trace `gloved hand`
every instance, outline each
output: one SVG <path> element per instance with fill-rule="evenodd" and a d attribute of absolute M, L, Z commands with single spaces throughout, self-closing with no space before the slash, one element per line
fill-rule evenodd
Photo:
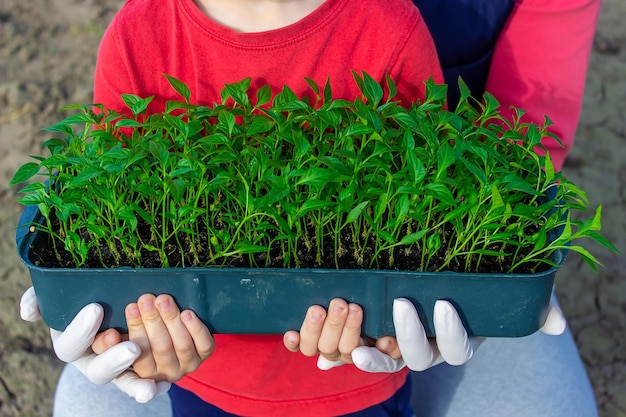
<path fill-rule="evenodd" d="M 422 371 L 445 361 L 452 365 L 461 365 L 468 361 L 485 339 L 481 338 L 469 338 L 455 309 L 449 302 L 440 300 L 435 303 L 433 320 L 436 334 L 436 339 L 428 339 L 415 308 L 409 300 L 401 298 L 394 300 L 393 313 L 397 345 L 401 354 L 399 358 L 395 359 L 375 347 L 361 346 L 356 348 L 351 354 L 354 364 L 359 368 L 368 372 L 395 372 L 406 366 L 415 371 Z M 545 322 L 541 329 L 544 333 L 552 335 L 559 335 L 565 330 L 566 322 L 553 294 L 551 299 L 548 314 Z M 338 365 L 320 356 L 318 366 L 326 369 Z"/>
<path fill-rule="evenodd" d="M 171 384 L 165 381 L 157 382 L 151 379 L 142 379 L 130 368 L 142 352 L 136 343 L 129 341 L 124 341 L 111 347 L 101 354 L 97 356 L 91 348 L 104 316 L 104 310 L 99 304 L 93 303 L 84 307 L 76 316 L 63 332 L 52 329 L 50 330 L 53 347 L 56 354 L 60 360 L 73 364 L 92 382 L 96 384 L 104 384 L 112 381 L 122 391 L 140 403 L 148 402 L 158 395 L 168 391 Z M 23 320 L 33 322 L 42 319 L 34 290 L 31 286 L 23 295 L 20 302 L 20 315 Z"/>

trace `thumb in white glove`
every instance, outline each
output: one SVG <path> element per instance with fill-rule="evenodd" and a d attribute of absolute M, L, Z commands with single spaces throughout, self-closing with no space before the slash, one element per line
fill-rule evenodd
<path fill-rule="evenodd" d="M 76 316 L 63 332 L 52 329 L 50 330 L 53 347 L 56 354 L 62 361 L 71 363 L 75 366 L 93 383 L 102 384 L 113 382 L 118 388 L 137 401 L 143 403 L 150 401 L 157 395 L 167 392 L 171 384 L 165 381 L 157 382 L 151 379 L 142 379 L 129 368 L 140 355 L 141 351 L 138 345 L 130 341 L 123 342 L 111 347 L 98 356 L 90 349 L 104 317 L 103 309 L 99 304 L 93 303 L 84 307 Z M 39 320 L 41 316 L 34 289 L 30 287 L 23 295 L 20 302 L 20 314 L 23 320 L 33 322 Z"/>

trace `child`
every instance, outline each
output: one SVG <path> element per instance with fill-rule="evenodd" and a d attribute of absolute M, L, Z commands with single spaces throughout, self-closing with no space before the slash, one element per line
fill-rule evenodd
<path fill-rule="evenodd" d="M 166 101 L 177 98 L 162 73 L 170 75 L 189 85 L 193 103 L 210 105 L 220 101 L 219 93 L 225 84 L 252 77 L 251 93 L 267 82 L 276 94 L 286 84 L 299 96 L 313 94 L 304 77 L 323 85 L 329 78 L 334 98 L 352 100 L 360 94 L 350 71 L 364 71 L 381 83 L 387 74 L 397 83 L 399 100 L 408 103 L 424 97 L 424 80 L 444 81 L 432 39 L 417 9 L 408 0 L 302 0 L 298 1 L 240 0 L 227 2 L 216 0 L 164 0 L 157 3 L 146 0 L 128 0 L 115 18 L 102 39 L 95 75 L 94 101 L 120 111 L 127 111 L 119 95 L 125 93 L 155 97 L 149 111 L 162 111 Z M 365 373 L 351 366 L 345 366 L 326 372 L 316 369 L 315 358 L 291 353 L 284 347 L 281 336 L 269 335 L 257 336 L 215 335 L 215 350 L 206 329 L 193 314 L 184 311 L 181 315 L 170 297 L 146 295 L 127 309 L 130 339 L 142 346 L 142 356 L 133 366 L 138 375 L 159 380 L 178 381 L 171 394 L 175 415 L 191 401 L 206 409 L 218 408 L 237 415 L 274 416 L 319 416 L 342 415 L 368 409 L 392 398 L 393 415 L 410 415 L 407 369 L 393 373 Z M 360 329 L 361 310 L 336 300 L 332 303 L 342 317 L 350 317 L 354 329 Z M 328 359 L 349 358 L 350 349 L 359 344 L 359 332 L 351 331 L 348 349 L 338 354 L 338 346 L 329 347 Z M 195 405 L 188 415 L 198 415 L 202 412 Z M 336 335 L 331 337 L 331 343 L 339 344 Z"/>

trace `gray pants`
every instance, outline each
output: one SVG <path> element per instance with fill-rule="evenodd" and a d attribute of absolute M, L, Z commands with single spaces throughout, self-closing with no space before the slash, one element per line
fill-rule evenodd
<path fill-rule="evenodd" d="M 598 417 L 594 396 L 587 376 L 570 332 L 566 331 L 562 336 L 547 336 L 540 332 L 522 339 L 488 339 L 467 364 L 458 367 L 442 364 L 421 373 L 413 372 L 413 406 L 418 417 L 513 417 L 517 416 Z M 147 404 L 138 404 L 111 384 L 100 386 L 92 384 L 72 366 L 66 366 L 61 376 L 55 398 L 53 417 L 129 417 L 133 416 L 170 417 L 171 413 L 168 395 L 162 395 Z"/>

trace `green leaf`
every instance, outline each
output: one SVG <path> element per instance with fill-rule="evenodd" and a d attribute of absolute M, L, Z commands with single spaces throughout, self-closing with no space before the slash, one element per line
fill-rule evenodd
<path fill-rule="evenodd" d="M 282 103 L 275 105 L 273 109 L 278 111 L 287 112 L 291 112 L 299 110 L 306 110 L 311 107 L 305 102 L 301 100 L 293 100 L 291 101 L 286 101 Z"/>
<path fill-rule="evenodd" d="M 425 83 L 426 89 L 426 95 L 427 99 L 424 104 L 420 105 L 421 108 L 426 108 L 425 103 L 439 102 L 443 103 L 447 98 L 447 92 L 448 88 L 446 84 L 437 84 L 431 76 Z"/>
<path fill-rule="evenodd" d="M 285 200 L 290 194 L 291 190 L 287 184 L 274 183 L 269 192 L 267 196 L 268 200 L 267 199 L 267 204 L 273 205 L 277 202 Z"/>
<path fill-rule="evenodd" d="M 55 128 L 65 125 L 82 125 L 91 123 L 95 120 L 89 115 L 84 113 L 79 113 L 70 116 L 61 121 L 57 125 L 51 126 L 44 128 L 44 130 L 52 132 L 63 132 L 66 130 L 62 128 L 60 130 Z"/>
<path fill-rule="evenodd" d="M 455 160 L 455 155 L 454 151 L 447 143 L 443 143 L 437 152 L 437 164 L 438 162 L 437 171 L 437 177 L 439 177 L 446 172 L 445 171 L 449 167 L 454 164 Z"/>
<path fill-rule="evenodd" d="M 256 106 L 260 107 L 270 102 L 272 93 L 271 92 L 271 88 L 269 84 L 265 84 L 260 88 L 259 89 L 256 94 L 256 99 L 257 101 Z"/>
<path fill-rule="evenodd" d="M 386 74 L 385 78 L 388 94 L 387 101 L 390 102 L 397 94 L 397 87 L 395 83 L 389 74 Z"/>
<path fill-rule="evenodd" d="M 497 185 L 494 182 L 491 186 L 491 200 L 492 202 L 491 209 L 495 211 L 504 207 L 505 206 L 504 201 L 498 189 Z"/>
<path fill-rule="evenodd" d="M 218 114 L 218 119 L 221 124 L 226 127 L 225 132 L 229 134 L 227 135 L 232 135 L 234 131 L 234 129 L 236 122 L 235 116 L 232 113 L 228 112 L 222 112 Z"/>
<path fill-rule="evenodd" d="M 442 221 L 442 223 L 447 223 L 452 221 L 453 220 L 462 218 L 463 215 L 474 207 L 468 204 L 461 204 L 456 207 L 445 215 Z"/>
<path fill-rule="evenodd" d="M 404 236 L 400 241 L 400 245 L 410 245 L 422 239 L 428 232 L 428 230 L 424 229 L 426 230 L 422 230 Z"/>
<path fill-rule="evenodd" d="M 9 183 L 9 186 L 13 186 L 13 185 L 27 181 L 30 179 L 40 171 L 40 164 L 33 162 L 28 162 L 19 167 L 12 179 Z"/>
<path fill-rule="evenodd" d="M 381 194 L 378 199 L 377 203 L 375 204 L 374 211 L 374 218 L 376 222 L 379 222 L 381 218 L 382 219 L 384 214 L 386 213 L 388 206 L 388 198 L 390 197 L 384 194 Z"/>
<path fill-rule="evenodd" d="M 149 145 L 149 149 L 151 154 L 159 163 L 161 167 L 166 167 L 169 160 L 170 154 L 166 148 L 161 144 L 155 141 L 150 141 Z"/>
<path fill-rule="evenodd" d="M 330 77 L 328 77 L 325 84 L 323 92 L 323 96 L 324 102 L 325 103 L 327 104 L 332 102 L 333 101 L 333 97 L 332 90 L 330 82 Z"/>
<path fill-rule="evenodd" d="M 380 84 L 375 80 L 367 73 L 363 71 L 363 82 L 364 90 L 363 92 L 371 106 L 378 106 L 383 96 L 383 90 Z"/>
<path fill-rule="evenodd" d="M 369 201 L 363 201 L 352 209 L 348 214 L 345 221 L 345 225 L 351 223 L 355 221 L 359 218 L 362 213 L 364 209 L 369 203 Z"/>
<path fill-rule="evenodd" d="M 598 205 L 590 226 L 589 229 L 597 231 L 601 230 L 601 223 L 602 209 L 602 205 Z"/>
<path fill-rule="evenodd" d="M 73 187 L 82 185 L 92 179 L 98 177 L 104 173 L 103 169 L 99 167 L 94 166 L 90 166 L 79 172 L 77 176 L 68 182 L 68 186 Z"/>
<path fill-rule="evenodd" d="M 311 145 L 307 139 L 305 135 L 296 132 L 294 135 L 294 144 L 295 142 L 294 154 L 296 159 L 299 160 L 305 157 L 311 147 Z"/>
<path fill-rule="evenodd" d="M 137 214 L 141 217 L 143 221 L 149 225 L 153 226 L 155 221 L 154 217 L 141 207 L 135 202 L 130 200 L 129 204 L 135 214 Z"/>
<path fill-rule="evenodd" d="M 412 152 L 415 148 L 415 141 L 411 132 L 409 129 L 406 129 L 403 135 L 401 144 L 402 142 L 403 149 L 407 152 Z"/>
<path fill-rule="evenodd" d="M 236 176 L 230 173 L 225 171 L 221 171 L 211 180 L 209 184 L 212 186 L 215 186 L 227 183 L 236 180 Z"/>
<path fill-rule="evenodd" d="M 365 87 L 363 78 L 358 74 L 358 72 L 351 70 L 352 75 L 354 80 L 362 94 L 365 96 Z"/>
<path fill-rule="evenodd" d="M 57 210 L 56 213 L 59 219 L 63 222 L 67 222 L 72 215 L 79 215 L 82 211 L 78 205 L 73 203 L 64 203 L 57 206 Z"/>
<path fill-rule="evenodd" d="M 426 169 L 422 160 L 417 157 L 413 152 L 410 151 L 406 153 L 407 163 L 411 177 L 411 184 L 416 185 L 420 184 L 424 179 L 426 175 Z"/>
<path fill-rule="evenodd" d="M 546 246 L 547 238 L 547 234 L 546 230 L 542 228 L 538 232 L 533 235 L 531 240 L 535 242 L 533 247 L 533 251 L 538 251 L 542 249 Z"/>
<path fill-rule="evenodd" d="M 39 182 L 31 182 L 19 190 L 19 193 L 39 193 L 46 194 L 47 188 L 46 184 Z"/>
<path fill-rule="evenodd" d="M 138 225 L 138 221 L 132 208 L 133 207 L 124 207 L 123 209 L 117 212 L 117 216 L 122 220 L 124 220 L 131 230 L 135 231 Z"/>
<path fill-rule="evenodd" d="M 398 197 L 397 202 L 395 209 L 395 215 L 397 220 L 401 221 L 404 219 L 408 212 L 410 207 L 408 195 L 407 194 L 403 194 Z"/>
<path fill-rule="evenodd" d="M 459 100 L 457 101 L 462 102 L 468 100 L 471 96 L 471 92 L 467 85 L 463 80 L 461 76 L 459 76 L 457 81 L 459 89 Z"/>
<path fill-rule="evenodd" d="M 149 104 L 154 98 L 154 95 L 144 99 L 136 95 L 132 94 L 121 94 L 121 98 L 134 115 L 138 115 L 146 111 Z"/>
<path fill-rule="evenodd" d="M 186 103 L 189 103 L 191 93 L 187 85 L 181 81 L 167 74 L 163 74 L 172 88 L 184 99 Z"/>
<path fill-rule="evenodd" d="M 348 128 L 344 130 L 343 134 L 346 136 L 355 135 L 353 136 L 358 136 L 370 134 L 374 132 L 374 128 L 373 130 L 372 127 L 363 125 L 361 124 L 353 124 L 349 126 L 348 127 Z"/>
<path fill-rule="evenodd" d="M 143 126 L 143 124 L 135 120 L 131 119 L 122 119 L 118 121 L 117 121 L 115 125 L 116 127 L 123 128 L 134 128 Z"/>
<path fill-rule="evenodd" d="M 473 252 L 480 255 L 489 256 L 500 257 L 507 256 L 511 256 L 508 253 L 499 251 L 484 249 L 477 249 L 473 251 Z"/>
<path fill-rule="evenodd" d="M 593 271 L 597 271 L 596 265 L 603 266 L 596 257 L 591 254 L 588 250 L 580 246 L 576 245 L 568 246 L 568 249 L 580 255 L 583 260 L 590 266 Z"/>
<path fill-rule="evenodd" d="M 274 98 L 273 103 L 273 107 L 277 108 L 281 108 L 285 103 L 288 103 L 300 101 L 297 96 L 289 86 L 284 85 L 282 89 Z"/>
<path fill-rule="evenodd" d="M 430 255 L 433 255 L 437 253 L 437 252 L 441 247 L 441 238 L 439 233 L 432 233 L 427 237 L 426 246 Z"/>
<path fill-rule="evenodd" d="M 182 134 L 185 138 L 189 136 L 189 126 L 188 122 L 182 120 L 178 117 L 173 116 L 169 114 L 164 114 L 163 117 L 166 122 L 172 127 Z"/>
<path fill-rule="evenodd" d="M 225 84 L 225 90 L 232 99 L 239 105 L 247 108 L 250 104 L 249 98 L 246 91 L 249 87 L 251 79 L 247 78 L 247 82 L 241 82 L 234 84 Z"/>
<path fill-rule="evenodd" d="M 545 182 L 547 183 L 551 183 L 554 181 L 555 177 L 555 169 L 550 156 L 549 152 L 546 152 L 544 161 L 544 165 L 546 178 Z"/>
<path fill-rule="evenodd" d="M 526 194 L 540 197 L 541 193 L 531 186 L 529 183 L 513 173 L 510 173 L 505 176 L 503 180 L 505 184 L 503 188 L 506 190 L 512 190 L 519 191 Z"/>
<path fill-rule="evenodd" d="M 38 194 L 28 194 L 18 199 L 17 202 L 25 206 L 33 206 L 45 203 L 46 200 L 44 195 Z"/>
<path fill-rule="evenodd" d="M 458 158 L 468 170 L 478 179 L 481 184 L 482 185 L 486 184 L 487 180 L 484 170 L 478 167 L 477 165 L 462 157 Z"/>
<path fill-rule="evenodd" d="M 179 178 L 174 179 L 169 176 L 168 175 L 165 179 L 166 188 L 166 192 L 171 196 L 176 203 L 180 203 L 187 187 L 187 183 L 183 180 Z"/>
<path fill-rule="evenodd" d="M 248 244 L 246 243 L 238 243 L 235 248 L 235 251 L 241 254 L 250 254 L 254 253 L 267 252 L 268 248 L 265 246 Z"/>
<path fill-rule="evenodd" d="M 411 114 L 402 111 L 394 114 L 390 117 L 394 120 L 403 128 L 407 130 L 408 134 L 413 132 L 409 129 L 418 128 L 418 122 L 415 117 Z"/>
<path fill-rule="evenodd" d="M 603 236 L 596 232 L 592 231 L 587 231 L 587 232 L 584 237 L 590 238 L 615 253 L 620 253 L 620 251 L 611 243 Z"/>
<path fill-rule="evenodd" d="M 153 245 L 143 243 L 142 248 L 152 252 L 160 252 L 161 250 L 161 249 Z"/>
<path fill-rule="evenodd" d="M 48 132 L 58 133 L 62 133 L 69 136 L 73 136 L 74 134 L 73 128 L 68 124 L 63 121 L 56 124 L 45 127 L 41 129 Z"/>
<path fill-rule="evenodd" d="M 296 214 L 296 218 L 301 218 L 306 214 L 311 211 L 315 211 L 323 209 L 332 205 L 334 203 L 318 199 L 312 199 L 306 201 L 301 205 Z"/>
<path fill-rule="evenodd" d="M 396 242 L 396 237 L 390 233 L 386 231 L 379 231 L 378 233 L 377 231 L 377 236 L 382 239 L 386 242 L 390 244 L 395 244 Z"/>
<path fill-rule="evenodd" d="M 496 98 L 491 94 L 487 92 L 483 94 L 484 105 L 485 107 L 484 113 L 489 114 L 493 113 L 492 112 L 500 107 L 500 104 Z"/>
<path fill-rule="evenodd" d="M 105 238 L 109 236 L 110 232 L 109 228 L 104 226 L 92 223 L 88 223 L 86 226 L 87 230 L 99 238 Z"/>
<path fill-rule="evenodd" d="M 305 77 L 305 80 L 316 96 L 320 97 L 320 91 L 319 87 L 316 82 L 312 79 L 307 77 Z"/>
<path fill-rule="evenodd" d="M 441 183 L 428 183 L 424 187 L 426 194 L 430 195 L 436 198 L 443 203 L 449 206 L 455 206 L 457 203 L 449 189 L 445 185 Z"/>
<path fill-rule="evenodd" d="M 334 171 L 329 169 L 323 168 L 311 168 L 303 173 L 300 178 L 296 183 L 296 185 L 310 185 L 319 187 L 327 184 L 331 182 L 337 181 L 341 180 L 339 179 Z"/>

